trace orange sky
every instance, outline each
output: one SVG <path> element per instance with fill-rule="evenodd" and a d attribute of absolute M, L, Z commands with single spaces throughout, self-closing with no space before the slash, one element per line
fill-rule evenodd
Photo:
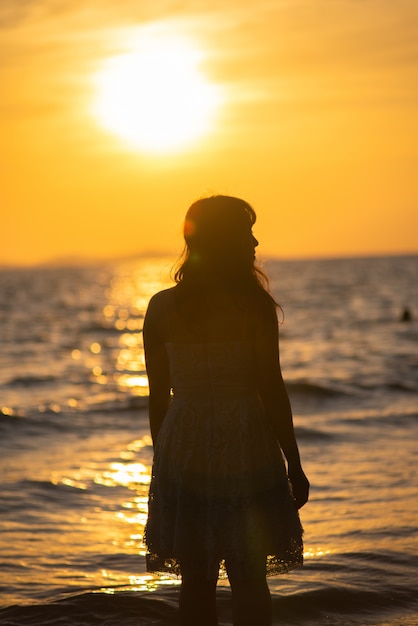
<path fill-rule="evenodd" d="M 418 113 L 418 3 L 414 0 L 262 0 L 194 2 L 89 0 L 20 2 L 3 0 L 0 7 L 0 40 L 1 234 L 0 263 L 34 263 L 70 257 L 101 257 L 158 251 L 177 252 L 181 247 L 181 225 L 186 208 L 196 197 L 209 192 L 228 193 L 246 198 L 259 213 L 255 231 L 262 255 L 289 257 L 418 252 Z M 109 58 L 125 53 L 134 40 L 139 42 L 149 30 L 193 41 L 201 53 L 199 68 L 207 83 L 216 89 L 222 100 L 205 135 L 178 151 L 160 156 L 136 149 L 102 126 L 92 112 L 97 72 Z M 173 96 L 166 94 L 167 107 Z"/>

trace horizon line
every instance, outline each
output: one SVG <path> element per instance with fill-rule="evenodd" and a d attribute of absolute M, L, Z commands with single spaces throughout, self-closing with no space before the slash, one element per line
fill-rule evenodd
<path fill-rule="evenodd" d="M 0 262 L 0 270 L 15 269 L 32 269 L 76 267 L 81 267 L 85 265 L 89 265 L 93 266 L 99 264 L 133 261 L 143 259 L 172 258 L 174 263 L 181 254 L 159 251 L 148 251 L 142 252 L 104 257 L 99 256 L 93 257 L 88 257 L 80 255 L 71 255 L 47 259 L 38 261 L 18 263 L 14 262 Z M 402 251 L 343 253 L 315 254 L 311 254 L 292 256 L 282 256 L 270 254 L 266 254 L 258 260 L 261 263 L 271 261 L 281 261 L 285 262 L 298 261 L 317 261 L 358 259 L 379 258 L 390 258 L 411 257 L 418 256 L 418 250 L 414 251 Z"/>

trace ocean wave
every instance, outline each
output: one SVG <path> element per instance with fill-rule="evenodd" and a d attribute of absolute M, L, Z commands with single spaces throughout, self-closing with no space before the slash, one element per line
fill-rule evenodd
<path fill-rule="evenodd" d="M 0 619 L 3 626 L 100 626 L 172 626 L 177 623 L 177 613 L 179 589 L 170 587 L 151 592 L 111 589 L 86 592 L 30 606 L 12 606 L 0 610 Z M 283 626 L 316 626 L 323 623 L 331 625 L 374 626 L 385 623 L 409 623 L 405 621 L 398 622 L 397 618 L 409 617 L 412 621 L 416 615 L 417 601 L 408 602 L 402 593 L 393 592 L 389 595 L 374 593 L 366 589 L 354 589 L 347 581 L 346 585 L 324 585 L 305 591 L 282 596 L 276 594 L 272 595 L 273 623 Z M 220 626 L 228 626 L 232 624 L 231 615 L 232 611 L 230 590 L 225 587 L 217 587 L 217 604 Z"/>
<path fill-rule="evenodd" d="M 5 415 L 0 412 L 0 431 L 3 439 L 5 440 L 10 437 L 14 439 L 21 438 L 21 444 L 20 448 L 30 450 L 36 447 L 33 439 L 44 436 L 48 433 L 57 433 L 64 434 L 78 429 L 80 425 L 80 420 L 76 420 L 76 413 L 66 413 L 62 411 L 57 413 L 51 409 L 46 409 L 41 412 L 38 411 L 28 415 L 14 413 L 11 415 Z"/>
<path fill-rule="evenodd" d="M 286 387 L 291 397 L 293 394 L 298 395 L 309 396 L 317 398 L 334 398 L 338 396 L 346 396 L 351 394 L 345 389 L 301 381 L 292 382 L 286 382 Z"/>
<path fill-rule="evenodd" d="M 319 429 L 313 429 L 299 426 L 295 426 L 295 432 L 298 440 L 306 440 L 310 441 L 321 440 L 328 440 L 333 438 L 334 436 Z"/>
<path fill-rule="evenodd" d="M 12 378 L 7 382 L 7 386 L 13 387 L 22 386 L 32 386 L 56 382 L 60 382 L 60 378 L 52 375 L 29 375 L 25 376 L 17 376 Z"/>
<path fill-rule="evenodd" d="M 25 424 L 28 421 L 23 413 L 18 413 L 15 411 L 11 411 L 9 414 L 5 411 L 11 410 L 4 406 L 3 409 L 0 409 L 0 430 L 5 431 L 11 428 L 15 428 Z"/>
<path fill-rule="evenodd" d="M 405 382 L 401 382 L 396 382 L 390 383 L 386 386 L 389 390 L 405 392 L 410 393 L 415 393 L 418 391 L 418 387 L 416 383 L 411 381 Z"/>
<path fill-rule="evenodd" d="M 351 427 L 355 425 L 363 427 L 374 427 L 377 425 L 381 428 L 406 427 L 407 428 L 418 421 L 418 405 L 411 407 L 402 407 L 402 411 L 398 412 L 371 412 L 365 411 L 364 414 L 343 417 L 343 416 L 339 417 L 339 424 Z"/>
<path fill-rule="evenodd" d="M 0 431 L 2 438 L 11 437 L 15 438 L 19 436 L 28 437 L 26 444 L 30 450 L 31 444 L 29 437 L 42 436 L 49 432 L 58 433 L 82 432 L 86 435 L 98 428 L 109 430 L 118 429 L 122 427 L 129 429 L 138 427 L 138 419 L 146 417 L 145 410 L 148 405 L 148 398 L 144 396 L 132 396 L 125 394 L 120 395 L 115 393 L 109 398 L 98 398 L 92 402 L 86 403 L 80 402 L 79 406 L 75 407 L 68 406 L 64 403 L 53 402 L 39 407 L 34 407 L 24 413 L 18 409 L 0 408 Z"/>
<path fill-rule="evenodd" d="M 32 480 L 28 479 L 11 483 L 3 486 L 0 498 L 0 513 L 10 516 L 11 512 L 19 515 L 20 522 L 24 524 L 28 522 L 30 517 L 35 515 L 39 524 L 41 523 L 41 519 L 37 517 L 37 511 L 47 515 L 50 505 L 59 505 L 60 509 L 65 508 L 70 508 L 72 509 L 81 508 L 85 505 L 80 499 L 81 495 L 88 495 L 89 491 L 87 484 L 80 484 L 75 481 L 53 482 L 42 480 Z M 16 497 L 17 493 L 26 495 L 24 499 Z M 36 529 L 32 526 L 31 530 L 33 534 Z M 57 532 L 61 532 L 58 526 Z"/>
<path fill-rule="evenodd" d="M 125 395 L 125 396 L 114 399 L 103 401 L 98 401 L 90 404 L 87 411 L 90 413 L 96 412 L 101 414 L 118 411 L 130 411 L 138 409 L 145 409 L 148 405 L 148 396 L 131 396 Z"/>
<path fill-rule="evenodd" d="M 7 608 L 0 611 L 0 618 L 3 626 L 51 626 L 59 624 L 63 626 L 76 626 L 80 625 L 93 626 L 138 626 L 152 624 L 173 624 L 177 614 L 178 590 L 166 590 L 162 593 L 149 593 L 145 594 L 132 592 L 100 593 L 88 592 L 55 601 L 29 606 L 20 606 Z"/>

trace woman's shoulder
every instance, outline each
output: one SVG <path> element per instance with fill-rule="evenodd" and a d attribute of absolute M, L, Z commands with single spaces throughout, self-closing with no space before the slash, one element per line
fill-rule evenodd
<path fill-rule="evenodd" d="M 160 291 L 154 294 L 151 298 L 148 304 L 145 316 L 145 323 L 148 323 L 152 320 L 162 320 L 169 314 L 172 309 L 173 295 L 173 291 L 174 287 Z"/>
<path fill-rule="evenodd" d="M 162 290 L 154 294 L 151 298 L 148 305 L 148 309 L 152 309 L 162 307 L 166 307 L 169 303 L 173 301 L 175 286 L 169 288 Z"/>
<path fill-rule="evenodd" d="M 172 312 L 173 291 L 173 287 L 155 293 L 150 300 L 145 315 L 143 330 L 144 334 L 151 335 L 157 333 L 159 336 L 165 334 L 169 319 Z"/>

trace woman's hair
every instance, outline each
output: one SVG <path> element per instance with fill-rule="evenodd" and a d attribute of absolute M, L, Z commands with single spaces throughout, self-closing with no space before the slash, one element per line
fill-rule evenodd
<path fill-rule="evenodd" d="M 253 238 L 251 229 L 256 220 L 256 214 L 253 208 L 244 200 L 231 196 L 215 195 L 199 199 L 190 206 L 185 217 L 184 228 L 185 247 L 175 269 L 174 278 L 177 284 L 185 291 L 197 293 L 203 291 L 209 283 L 226 287 L 235 292 L 245 293 L 249 295 L 259 295 L 277 305 L 269 291 L 268 279 L 266 275 L 255 263 L 253 248 L 257 242 Z"/>

